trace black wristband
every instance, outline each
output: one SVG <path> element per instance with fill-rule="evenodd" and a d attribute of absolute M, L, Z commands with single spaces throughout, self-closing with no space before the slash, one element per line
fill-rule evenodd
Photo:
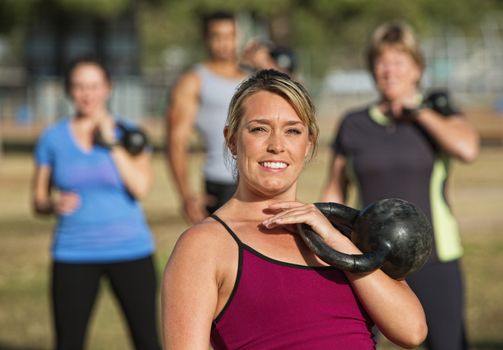
<path fill-rule="evenodd" d="M 35 209 L 36 213 L 43 215 L 45 215 L 56 214 L 53 202 L 51 200 L 43 205 L 35 205 Z"/>
<path fill-rule="evenodd" d="M 121 144 L 118 140 L 116 141 L 115 141 L 111 143 L 106 143 L 105 148 L 110 149 L 114 148 L 118 146 L 121 146 Z"/>
<path fill-rule="evenodd" d="M 402 108 L 402 118 L 405 120 L 411 121 L 415 121 L 416 120 L 419 113 L 423 108 L 423 106 L 421 105 L 419 105 L 413 108 Z"/>

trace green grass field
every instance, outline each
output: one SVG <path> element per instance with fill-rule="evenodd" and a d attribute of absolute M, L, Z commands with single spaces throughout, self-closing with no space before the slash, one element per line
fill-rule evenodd
<path fill-rule="evenodd" d="M 34 217 L 30 210 L 30 183 L 33 167 L 31 157 L 26 154 L 6 154 L 0 161 L 0 349 L 50 349 L 52 345 L 52 334 L 48 293 L 49 250 L 54 220 Z M 478 161 L 470 165 L 456 164 L 451 183 L 451 201 L 460 223 L 465 251 L 464 265 L 467 290 L 467 318 L 471 349 L 503 349 L 503 282 L 501 278 L 503 271 L 503 215 L 501 211 L 503 200 L 503 148 L 483 149 Z M 160 274 L 178 236 L 186 226 L 178 214 L 175 192 L 161 155 L 156 155 L 154 161 L 156 180 L 154 189 L 144 202 L 145 210 L 157 242 L 157 266 Z M 114 300 L 110 297 L 108 287 L 104 281 L 104 286 L 97 302 L 88 335 L 88 349 L 126 349 L 130 347 L 126 329 Z M 301 178 L 299 199 L 303 201 L 316 201 L 326 174 L 327 150 L 321 149 L 317 158 L 308 165 Z M 194 168 L 192 182 L 199 184 L 198 172 L 201 157 L 195 157 L 192 164 Z M 380 349 L 392 349 L 390 345 L 382 344 Z"/>

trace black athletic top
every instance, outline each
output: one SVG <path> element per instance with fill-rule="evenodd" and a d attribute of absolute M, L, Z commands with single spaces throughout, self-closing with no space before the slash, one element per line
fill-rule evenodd
<path fill-rule="evenodd" d="M 343 155 L 346 159 L 346 177 L 355 186 L 358 194 L 358 205 L 364 207 L 377 200 L 385 198 L 401 198 L 417 205 L 431 221 L 434 229 L 434 248 L 430 261 L 447 261 L 459 258 L 463 254 L 457 224 L 445 197 L 445 190 L 449 172 L 450 157 L 439 149 L 435 142 L 419 124 L 411 122 L 396 121 L 384 115 L 376 105 L 348 113 L 342 120 L 332 146 L 334 153 Z"/>

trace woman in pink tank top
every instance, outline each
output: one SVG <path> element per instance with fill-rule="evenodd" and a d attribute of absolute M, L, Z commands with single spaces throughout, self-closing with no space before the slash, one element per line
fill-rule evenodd
<path fill-rule="evenodd" d="M 416 347 L 424 340 L 427 330 L 423 309 L 406 282 L 393 280 L 380 270 L 363 274 L 344 272 L 326 265 L 308 249 L 292 227 L 299 223 L 309 224 L 333 249 L 350 254 L 361 254 L 360 250 L 345 236 L 335 229 L 314 205 L 297 202 L 297 180 L 306 160 L 314 154 L 318 133 L 312 101 L 304 88 L 284 74 L 271 70 L 257 72 L 240 86 L 231 101 L 225 133 L 226 146 L 237 164 L 238 188 L 234 196 L 211 216 L 184 232 L 179 239 L 165 269 L 162 290 L 162 313 L 164 345 L 166 349 L 207 349 L 210 345 L 215 349 L 375 349 L 371 328 L 375 324 L 385 337 L 403 347 Z"/>

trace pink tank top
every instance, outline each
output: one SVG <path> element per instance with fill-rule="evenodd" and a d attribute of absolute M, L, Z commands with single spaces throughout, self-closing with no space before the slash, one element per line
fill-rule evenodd
<path fill-rule="evenodd" d="M 312 267 L 282 262 L 266 257 L 240 241 L 236 234 L 216 215 L 211 216 L 224 226 L 239 246 L 239 258 L 237 278 L 229 300 L 213 323 L 211 333 L 211 344 L 215 350 L 240 349 L 283 349 L 293 350 L 340 349 L 348 350 L 376 349 L 371 330 L 373 324 L 359 303 L 343 272 L 333 267 Z"/>

